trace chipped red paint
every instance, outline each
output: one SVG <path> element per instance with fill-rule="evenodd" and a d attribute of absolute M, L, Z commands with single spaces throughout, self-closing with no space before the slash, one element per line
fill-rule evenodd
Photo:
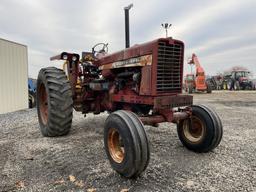
<path fill-rule="evenodd" d="M 156 86 L 156 80 L 157 82 L 156 76 L 157 72 L 158 52 L 158 46 L 159 42 L 167 42 L 170 44 L 179 44 L 183 47 L 180 60 L 182 61 L 180 69 L 180 82 L 184 81 L 183 80 L 183 71 L 184 49 L 184 44 L 182 41 L 171 39 L 173 38 L 161 38 L 150 42 L 138 45 L 135 45 L 127 49 L 111 54 L 107 55 L 102 58 L 98 60 L 96 60 L 94 64 L 100 67 L 101 66 L 108 65 L 118 61 L 123 61 L 128 59 L 133 58 L 139 57 L 144 55 L 148 55 L 152 54 L 152 64 L 150 69 L 144 69 L 146 66 L 143 67 L 142 72 L 142 79 L 146 81 L 142 81 L 140 94 L 143 95 L 150 95 L 154 96 L 161 95 L 169 95 L 170 91 L 166 92 L 167 93 L 162 92 L 161 94 L 157 93 Z M 172 91 L 171 93 L 182 93 L 182 86 L 179 91 Z M 104 73 L 104 68 L 102 72 Z"/>
<path fill-rule="evenodd" d="M 83 61 L 86 57 L 79 61 L 78 60 L 74 61 L 72 56 L 80 56 L 76 54 L 64 52 L 61 54 L 51 58 L 51 60 L 57 59 L 66 60 L 68 76 L 70 80 L 73 93 L 74 107 L 75 109 L 84 113 L 92 112 L 97 114 L 106 110 L 110 111 L 114 111 L 118 109 L 133 110 L 133 106 L 148 106 L 153 110 L 153 114 L 149 116 L 144 116 L 140 119 L 146 124 L 156 125 L 158 123 L 167 121 L 170 122 L 174 122 L 187 117 L 188 112 L 174 112 L 172 108 L 192 105 L 192 96 L 184 95 L 179 95 L 182 91 L 182 86 L 168 90 L 157 87 L 158 81 L 157 75 L 158 77 L 159 54 L 160 46 L 165 46 L 168 50 L 171 46 L 175 50 L 177 45 L 179 49 L 179 55 L 174 57 L 175 60 L 178 56 L 179 71 L 174 71 L 178 77 L 174 80 L 182 83 L 183 72 L 184 46 L 183 42 L 169 38 L 161 38 L 139 45 L 135 45 L 131 47 L 115 53 L 106 55 L 98 59 L 96 58 L 88 60 L 94 66 L 101 70 L 101 75 L 109 82 L 108 91 L 101 90 L 101 87 L 97 81 L 93 85 L 94 91 L 87 88 L 90 82 L 98 79 L 80 69 L 83 65 Z M 134 81 L 128 78 L 125 87 L 120 88 L 116 85 L 117 77 L 120 72 L 123 73 L 127 68 L 130 71 L 140 70 L 140 82 L 137 88 L 133 88 Z M 172 66 L 172 60 L 167 66 Z"/>

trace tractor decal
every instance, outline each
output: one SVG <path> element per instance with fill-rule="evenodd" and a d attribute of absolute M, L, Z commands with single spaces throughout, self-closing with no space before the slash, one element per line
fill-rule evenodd
<path fill-rule="evenodd" d="M 102 70 L 105 69 L 109 69 L 125 67 L 134 67 L 150 65 L 152 64 L 152 55 L 150 54 L 151 55 L 146 55 L 138 57 L 126 59 L 126 60 L 119 61 L 104 65 L 103 65 L 98 68 Z"/>

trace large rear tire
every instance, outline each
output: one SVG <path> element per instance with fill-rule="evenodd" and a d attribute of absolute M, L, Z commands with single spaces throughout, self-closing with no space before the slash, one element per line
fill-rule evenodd
<path fill-rule="evenodd" d="M 122 110 L 120 110 L 110 114 L 105 123 L 104 134 L 104 138 L 105 150 L 108 158 L 113 169 L 123 176 L 127 178 L 137 177 L 145 170 L 148 165 L 150 156 L 149 145 L 148 141 L 144 127 L 142 123 L 139 119 L 134 113 Z"/>
<path fill-rule="evenodd" d="M 37 81 L 37 106 L 38 118 L 41 132 L 43 136 L 48 136 L 52 137 L 56 136 L 60 136 L 68 134 L 71 128 L 72 120 L 73 106 L 71 87 L 69 82 L 63 70 L 52 67 L 47 67 L 49 68 L 44 68 L 40 70 Z"/>
<path fill-rule="evenodd" d="M 187 119 L 180 121 L 178 125 L 177 124 L 178 135 L 180 140 L 184 146 L 190 150 L 197 152 L 208 152 L 212 150 L 218 146 L 222 138 L 223 133 L 222 124 L 220 119 L 216 112 L 209 108 L 203 105 L 193 105 L 192 108 L 192 115 L 191 119 Z"/>

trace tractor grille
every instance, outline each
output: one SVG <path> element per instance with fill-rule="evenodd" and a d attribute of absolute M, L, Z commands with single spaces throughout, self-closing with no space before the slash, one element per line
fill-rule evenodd
<path fill-rule="evenodd" d="M 157 92 L 159 93 L 180 91 L 182 86 L 181 77 L 182 57 L 182 45 L 180 44 L 168 44 L 168 42 L 159 42 L 158 56 L 157 73 Z"/>

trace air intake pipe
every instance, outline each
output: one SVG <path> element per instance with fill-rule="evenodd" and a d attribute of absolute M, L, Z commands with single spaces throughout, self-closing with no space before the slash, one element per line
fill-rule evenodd
<path fill-rule="evenodd" d="M 126 7 L 124 7 L 125 17 L 125 48 L 129 48 L 130 46 L 130 39 L 129 24 L 129 11 L 133 6 L 133 4 L 131 4 Z"/>

